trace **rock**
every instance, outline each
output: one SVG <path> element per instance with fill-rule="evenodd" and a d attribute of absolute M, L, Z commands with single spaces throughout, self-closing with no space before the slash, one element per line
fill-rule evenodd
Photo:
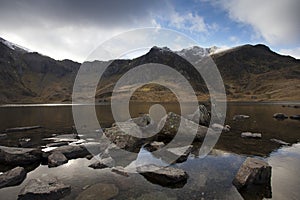
<path fill-rule="evenodd" d="M 48 158 L 48 167 L 56 167 L 64 164 L 68 162 L 68 160 L 65 156 L 65 155 L 60 152 L 53 152 Z"/>
<path fill-rule="evenodd" d="M 192 145 L 188 145 L 190 146 L 181 147 L 173 148 L 168 148 L 167 151 L 173 154 L 177 157 L 178 157 L 175 162 L 177 163 L 181 163 L 186 161 L 192 149 Z"/>
<path fill-rule="evenodd" d="M 233 181 L 233 183 L 236 187 L 239 190 L 250 185 L 255 184 L 253 185 L 269 184 L 271 179 L 271 166 L 269 166 L 269 164 L 262 160 L 256 158 L 252 158 L 248 157 L 244 162 L 237 173 Z"/>
<path fill-rule="evenodd" d="M 42 152 L 40 149 L 32 148 L 22 148 L 10 147 L 0 146 L 0 163 L 5 164 L 7 164 L 13 166 L 23 165 L 32 164 L 41 161 L 42 156 Z"/>
<path fill-rule="evenodd" d="M 7 134 L 3 133 L 5 134 L 0 134 L 0 139 L 6 139 L 7 138 Z"/>
<path fill-rule="evenodd" d="M 153 183 L 158 184 L 162 186 L 173 187 L 182 187 L 186 182 L 188 178 L 187 174 L 184 170 L 171 167 L 162 167 L 154 165 L 146 165 L 137 168 L 137 172 L 144 176 L 146 179 Z"/>
<path fill-rule="evenodd" d="M 277 143 L 281 145 L 290 145 L 290 143 L 284 142 L 284 141 L 273 138 L 269 140 L 276 143 Z"/>
<path fill-rule="evenodd" d="M 111 171 L 117 174 L 127 177 L 129 177 L 128 171 L 127 173 L 126 170 L 121 166 L 115 166 L 117 167 L 113 167 Z"/>
<path fill-rule="evenodd" d="M 76 200 L 99 200 L 99 199 L 103 200 L 107 200 L 112 199 L 119 194 L 119 189 L 113 184 L 109 184 L 99 183 L 89 187 L 77 196 Z"/>
<path fill-rule="evenodd" d="M 104 158 L 100 160 L 98 160 L 90 165 L 88 166 L 94 169 L 101 169 L 111 167 L 115 166 L 114 165 L 114 160 L 110 157 L 106 158 Z"/>
<path fill-rule="evenodd" d="M 288 118 L 288 116 L 282 113 L 275 113 L 273 116 L 273 118 L 281 120 Z"/>
<path fill-rule="evenodd" d="M 194 121 L 192 122 L 198 123 L 202 125 L 208 126 L 210 122 L 210 115 L 205 106 L 203 105 L 199 105 L 199 107 L 193 114 L 188 116 L 188 119 Z"/>
<path fill-rule="evenodd" d="M 241 137 L 246 138 L 258 138 L 258 139 L 262 138 L 262 134 L 260 133 L 255 133 L 247 132 L 243 132 L 242 134 L 241 132 Z"/>
<path fill-rule="evenodd" d="M 53 142 L 55 143 L 50 143 L 45 146 L 47 147 L 58 147 L 68 145 L 68 142 Z"/>
<path fill-rule="evenodd" d="M 90 154 L 91 155 L 87 155 L 85 158 L 89 160 L 91 160 L 94 156 Z"/>
<path fill-rule="evenodd" d="M 152 120 L 150 116 L 151 115 L 146 114 L 141 117 L 134 118 L 129 121 L 132 121 L 137 124 L 137 125 L 141 127 L 145 127 L 151 124 Z"/>
<path fill-rule="evenodd" d="M 107 138 L 118 147 L 129 151 L 138 152 L 140 148 L 143 144 L 143 139 L 138 138 L 133 136 L 126 133 L 117 126 L 113 126 L 113 127 L 105 129 L 104 133 Z M 131 123 L 125 122 L 123 122 L 119 124 L 129 132 L 134 132 L 139 133 L 137 132 L 141 131 L 138 126 L 131 126 Z"/>
<path fill-rule="evenodd" d="M 221 126 L 223 125 L 215 123 L 213 124 L 212 125 L 212 129 L 216 131 L 220 131 L 229 132 L 231 128 L 229 125 Z"/>
<path fill-rule="evenodd" d="M 290 116 L 290 119 L 296 120 L 300 120 L 300 115 L 294 115 Z"/>
<path fill-rule="evenodd" d="M 24 131 L 36 129 L 41 128 L 41 126 L 29 126 L 27 127 L 18 127 L 5 129 L 4 132 L 13 132 Z"/>
<path fill-rule="evenodd" d="M 68 195 L 71 191 L 71 186 L 63 184 L 63 183 L 59 181 L 55 178 L 49 177 L 45 177 L 42 179 L 33 179 L 29 180 L 27 184 L 25 186 L 20 192 L 18 196 L 18 200 L 27 200 L 31 199 L 38 200 L 55 200 L 60 199 Z"/>
<path fill-rule="evenodd" d="M 250 116 L 246 115 L 235 115 L 233 118 L 233 120 L 241 120 L 250 118 Z"/>
<path fill-rule="evenodd" d="M 68 159 L 72 159 L 83 158 L 88 155 L 90 155 L 89 151 L 83 146 L 81 145 L 68 145 L 64 146 L 58 147 L 57 148 L 51 151 L 50 152 L 50 153 L 59 152 L 63 154 Z"/>
<path fill-rule="evenodd" d="M 23 182 L 23 181 L 26 177 L 26 173 L 27 174 L 24 168 L 22 167 L 16 167 L 0 175 L 0 188 L 6 187 L 13 186 L 17 185 Z"/>
<path fill-rule="evenodd" d="M 174 113 L 170 112 L 160 121 L 158 126 L 160 131 L 156 136 L 158 141 L 169 141 L 173 139 L 177 134 L 181 136 L 188 136 L 192 138 L 193 134 L 195 139 L 200 141 L 203 140 L 206 135 L 208 128 L 204 126 L 199 125 L 192 121 L 184 118 Z M 179 130 L 180 125 L 181 122 L 182 126 Z M 195 134 L 195 130 L 197 130 L 196 132 Z"/>
<path fill-rule="evenodd" d="M 165 143 L 163 142 L 154 141 L 144 146 L 144 148 L 151 152 L 160 149 L 165 146 Z"/>
<path fill-rule="evenodd" d="M 29 142 L 31 141 L 31 138 L 21 138 L 20 137 L 18 146 L 21 147 L 25 147 L 25 148 L 30 146 Z"/>

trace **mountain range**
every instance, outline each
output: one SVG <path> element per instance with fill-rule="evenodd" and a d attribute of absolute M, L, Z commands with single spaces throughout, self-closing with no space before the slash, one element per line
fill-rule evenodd
<path fill-rule="evenodd" d="M 268 47 L 262 44 L 252 45 L 245 45 L 225 50 L 220 49 L 216 47 L 208 48 L 192 47 L 178 51 L 173 51 L 167 48 L 152 47 L 148 53 L 137 58 L 131 59 L 119 59 L 111 61 L 94 61 L 83 63 L 87 65 L 99 66 L 104 63 L 110 64 L 104 73 L 102 78 L 99 82 L 96 93 L 96 101 L 109 101 L 116 82 L 127 72 L 140 65 L 148 63 L 158 63 L 170 66 L 187 78 L 195 91 L 199 100 L 208 100 L 208 90 L 201 76 L 187 60 L 196 62 L 206 56 L 210 56 L 216 64 L 224 81 L 227 97 L 231 101 L 296 101 L 300 99 L 300 60 L 287 56 L 280 55 L 274 52 Z M 70 60 L 56 60 L 36 52 L 32 52 L 20 46 L 0 38 L 0 104 L 15 103 L 54 103 L 63 102 L 68 103 L 72 101 L 72 93 L 74 81 L 81 64 Z M 148 84 L 134 92 L 130 100 L 139 101 L 174 101 L 177 99 L 170 90 L 160 85 L 152 84 Z M 131 86 L 129 82 L 128 84 L 120 94 L 120 98 L 126 90 L 130 91 Z M 172 80 L 175 85 L 177 80 Z"/>

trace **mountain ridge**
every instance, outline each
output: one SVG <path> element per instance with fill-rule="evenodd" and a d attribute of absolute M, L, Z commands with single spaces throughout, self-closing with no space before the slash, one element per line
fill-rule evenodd
<path fill-rule="evenodd" d="M 256 45 L 245 45 L 213 53 L 208 49 L 198 48 L 205 51 L 203 54 L 209 54 L 216 64 L 224 80 L 227 95 L 229 100 L 234 101 L 260 101 L 300 100 L 300 87 L 300 61 L 290 56 L 284 56 L 270 50 L 270 48 L 261 44 Z M 1 42 L 0 43 L 0 84 L 1 88 L 0 103 L 46 103 L 71 102 L 71 97 L 74 80 L 81 64 L 68 59 L 62 60 L 56 60 L 46 56 L 34 52 L 22 51 L 18 49 L 13 49 Z M 198 80 L 191 83 L 195 90 L 200 100 L 208 100 L 208 94 L 205 84 L 192 68 L 191 64 L 184 59 L 184 55 L 170 50 L 162 53 L 163 48 L 154 47 L 147 53 L 137 58 L 122 60 L 113 60 L 104 74 L 104 79 L 100 81 L 96 94 L 97 101 L 109 100 L 111 95 L 114 84 L 124 73 L 137 66 L 142 64 L 151 62 L 164 64 L 172 66 L 178 71 L 191 80 Z M 165 94 L 167 90 L 158 86 L 147 86 L 139 91 L 135 92 L 132 100 L 141 101 L 145 101 L 147 96 L 148 101 L 173 101 L 173 98 L 167 98 L 169 93 Z M 188 52 L 189 49 L 184 49 L 178 52 Z M 194 60 L 197 60 L 197 54 L 194 54 Z M 161 99 L 153 97 L 161 95 Z M 141 91 L 148 91 L 145 93 L 142 95 Z"/>

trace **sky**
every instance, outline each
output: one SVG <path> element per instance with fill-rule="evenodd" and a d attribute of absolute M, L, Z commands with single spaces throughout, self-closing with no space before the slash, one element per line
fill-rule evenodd
<path fill-rule="evenodd" d="M 294 0 L 176 0 L 112 0 L 108 1 L 90 0 L 83 1 L 75 0 L 0 0 L 0 37 L 32 50 L 59 60 L 66 59 L 82 62 L 102 43 L 114 36 L 130 30 L 148 27 L 165 28 L 177 31 L 186 35 L 194 40 L 202 47 L 208 47 L 215 46 L 227 48 L 245 44 L 254 44 L 263 43 L 278 53 L 300 58 L 300 0 Z M 177 48 L 187 48 L 183 45 Z M 135 38 L 131 37 L 133 43 Z"/>

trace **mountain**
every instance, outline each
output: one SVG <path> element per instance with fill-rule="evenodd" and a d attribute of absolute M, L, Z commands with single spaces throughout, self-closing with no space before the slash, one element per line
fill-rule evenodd
<path fill-rule="evenodd" d="M 208 100 L 208 91 L 204 82 L 200 75 L 186 59 L 191 60 L 196 62 L 206 56 L 210 55 L 216 64 L 221 74 L 224 81 L 228 99 L 231 100 L 246 101 L 250 100 L 255 101 L 262 100 L 267 101 L 290 100 L 300 100 L 300 61 L 289 56 L 282 56 L 270 50 L 267 46 L 261 45 L 245 45 L 234 48 L 225 50 L 214 47 L 205 49 L 198 47 L 193 47 L 174 52 L 166 47 L 162 48 L 154 47 L 146 54 L 137 58 L 130 60 L 114 60 L 109 62 L 99 61 L 87 62 L 83 65 L 88 71 L 93 68 L 100 69 L 102 65 L 110 64 L 104 73 L 97 87 L 96 96 L 97 101 L 109 100 L 116 82 L 125 74 L 137 66 L 148 63 L 160 63 L 171 67 L 182 74 L 190 83 L 196 92 L 199 100 Z M 70 60 L 59 61 L 35 52 L 31 52 L 23 48 L 9 42 L 1 38 L 0 43 L 0 103 L 40 103 L 71 102 L 72 91 L 75 78 L 81 64 Z M 131 99 L 139 101 L 173 101 L 177 98 L 167 89 L 159 85 L 150 84 L 141 88 L 134 93 Z M 124 93 L 132 90 L 132 86 L 129 80 L 118 94 L 121 99 Z M 172 78 L 169 80 L 180 88 L 181 84 L 178 80 Z M 159 69 L 155 73 L 158 78 L 163 79 L 167 77 L 161 77 Z M 139 77 L 137 76 L 133 78 L 138 81 Z M 86 86 L 90 84 L 87 78 Z"/>

